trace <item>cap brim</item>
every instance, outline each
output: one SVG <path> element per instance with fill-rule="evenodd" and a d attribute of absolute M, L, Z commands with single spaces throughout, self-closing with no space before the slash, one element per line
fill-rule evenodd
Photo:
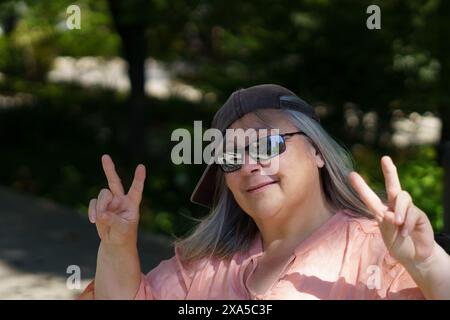
<path fill-rule="evenodd" d="M 191 202 L 204 206 L 208 208 L 211 208 L 214 193 L 215 189 L 216 179 L 216 174 L 218 167 L 216 164 L 209 164 L 202 175 L 193 192 L 190 199 Z"/>

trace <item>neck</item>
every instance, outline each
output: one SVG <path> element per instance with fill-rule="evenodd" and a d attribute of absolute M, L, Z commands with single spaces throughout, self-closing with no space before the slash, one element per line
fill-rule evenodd
<path fill-rule="evenodd" d="M 300 201 L 294 207 L 282 209 L 269 220 L 257 222 L 263 241 L 264 252 L 268 254 L 273 254 L 277 256 L 291 254 L 297 246 L 330 218 L 333 216 L 333 212 L 327 204 L 323 193 L 320 186 L 312 190 Z"/>

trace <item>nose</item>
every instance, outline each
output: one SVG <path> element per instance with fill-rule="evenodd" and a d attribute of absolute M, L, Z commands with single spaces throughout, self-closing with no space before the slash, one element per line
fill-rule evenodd
<path fill-rule="evenodd" d="M 262 166 L 261 165 L 259 162 L 251 158 L 248 154 L 248 152 L 245 152 L 244 161 L 241 168 L 241 173 L 245 175 L 249 175 L 259 171 L 261 171 Z"/>

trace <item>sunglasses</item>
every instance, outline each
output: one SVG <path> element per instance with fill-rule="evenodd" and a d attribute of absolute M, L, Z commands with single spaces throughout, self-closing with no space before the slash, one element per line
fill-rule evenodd
<path fill-rule="evenodd" d="M 242 166 L 245 151 L 247 152 L 252 159 L 258 162 L 266 161 L 283 153 L 286 149 L 285 137 L 289 137 L 298 134 L 306 135 L 303 132 L 299 131 L 295 132 L 281 134 L 271 135 L 263 137 L 251 143 L 244 148 L 236 151 L 237 152 L 223 152 L 218 158 L 218 164 L 223 172 L 228 173 L 239 170 Z"/>

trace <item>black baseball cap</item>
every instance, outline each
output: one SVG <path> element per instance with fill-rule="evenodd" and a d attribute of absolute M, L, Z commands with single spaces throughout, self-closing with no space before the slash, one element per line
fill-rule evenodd
<path fill-rule="evenodd" d="M 320 121 L 315 112 L 314 108 L 291 91 L 279 85 L 271 84 L 263 84 L 246 88 L 242 88 L 233 92 L 221 108 L 216 113 L 213 118 L 211 128 L 219 129 L 223 133 L 235 121 L 241 118 L 246 114 L 259 109 L 289 109 L 298 111 L 319 122 Z M 216 177 L 218 166 L 215 162 L 207 166 L 196 186 L 191 196 L 190 200 L 194 203 L 210 208 L 212 205 L 213 196 L 216 189 Z"/>

